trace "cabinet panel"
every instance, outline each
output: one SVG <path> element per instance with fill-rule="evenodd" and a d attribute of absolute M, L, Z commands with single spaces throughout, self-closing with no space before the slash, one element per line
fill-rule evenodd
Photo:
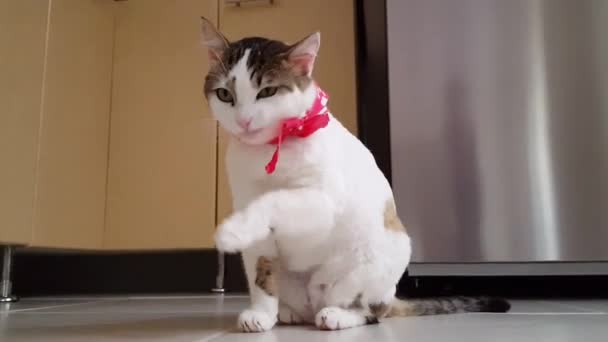
<path fill-rule="evenodd" d="M 204 72 L 207 68 L 206 54 L 202 47 L 200 37 L 200 15 L 214 20 L 217 16 L 217 1 L 185 0 L 176 1 L 156 0 L 130 0 L 118 3 L 114 63 L 109 175 L 105 243 L 105 247 L 111 249 L 195 248 L 212 247 L 212 234 L 215 224 L 217 126 L 209 114 L 202 92 Z"/>
<path fill-rule="evenodd" d="M 40 108 L 48 7 L 48 1 L 38 0 L 23 0 L 19 1 L 1 0 L 0 6 L 0 166 L 0 243 L 29 243 L 31 236 L 37 155 L 40 117 Z"/>
<path fill-rule="evenodd" d="M 292 43 L 317 30 L 321 32 L 321 46 L 313 75 L 330 96 L 329 106 L 332 112 L 351 132 L 356 133 L 356 101 L 354 11 L 352 0 L 299 0 L 287 1 L 275 1 L 273 5 L 261 2 L 239 6 L 221 5 L 220 28 L 229 40 L 236 40 L 248 36 L 260 36 L 278 39 Z M 231 211 L 231 202 L 226 180 L 223 156 L 228 137 L 220 135 L 218 174 L 218 218 L 221 219 Z"/>
<path fill-rule="evenodd" d="M 101 248 L 104 222 L 111 79 L 113 38 L 113 2 L 93 0 L 63 0 L 51 2 L 42 112 L 42 118 L 33 241 L 31 245 L 49 247 L 82 248 Z"/>

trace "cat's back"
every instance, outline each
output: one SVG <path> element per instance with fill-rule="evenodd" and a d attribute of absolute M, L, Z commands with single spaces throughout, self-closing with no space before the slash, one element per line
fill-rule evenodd
<path fill-rule="evenodd" d="M 340 132 L 340 150 L 336 151 L 336 154 L 340 159 L 338 166 L 344 178 L 345 186 L 348 196 L 367 201 L 384 201 L 388 198 L 392 198 L 392 191 L 386 178 L 377 165 L 374 157 L 367 147 L 356 137 L 340 124 L 338 129 Z"/>

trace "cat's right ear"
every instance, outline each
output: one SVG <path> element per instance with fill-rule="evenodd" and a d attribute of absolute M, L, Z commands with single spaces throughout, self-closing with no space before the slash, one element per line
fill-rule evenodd
<path fill-rule="evenodd" d="M 228 40 L 219 32 L 209 20 L 204 17 L 201 17 L 201 21 L 202 41 L 203 45 L 207 47 L 208 50 L 210 63 L 213 64 L 221 62 L 222 55 L 225 50 L 229 44 Z"/>

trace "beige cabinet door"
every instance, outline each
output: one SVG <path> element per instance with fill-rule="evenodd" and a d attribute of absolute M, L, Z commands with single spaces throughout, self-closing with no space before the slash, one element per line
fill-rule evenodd
<path fill-rule="evenodd" d="M 315 31 L 321 31 L 321 46 L 314 70 L 314 77 L 330 96 L 329 106 L 332 112 L 351 132 L 355 133 L 357 124 L 356 113 L 355 44 L 354 2 L 350 0 L 276 0 L 273 5 L 268 1 L 259 1 L 249 4 L 244 3 L 240 6 L 226 5 L 221 0 L 220 15 L 220 30 L 232 41 L 248 36 L 260 36 L 278 39 L 292 43 Z M 218 216 L 220 220 L 231 211 L 231 202 L 226 179 L 223 159 L 228 136 L 223 132 L 219 134 L 218 193 Z"/>
<path fill-rule="evenodd" d="M 200 43 L 200 17 L 204 16 L 214 21 L 217 17 L 217 0 L 130 0 L 117 3 L 114 57 L 108 196 L 104 248 L 109 249 L 162 249 L 211 247 L 216 211 L 216 168 L 217 128 L 207 109 L 202 90 L 204 73 L 207 68 L 206 54 Z"/>
<path fill-rule="evenodd" d="M 24 0 L 20 1 L 0 0 L 0 215 L 0 243 L 26 244 L 31 240 L 32 228 L 36 165 L 39 135 L 41 95 L 48 7 L 49 0 Z"/>
<path fill-rule="evenodd" d="M 110 105 L 114 14 L 112 1 L 84 0 L 51 1 L 49 16 L 39 149 L 34 224 L 31 246 L 62 248 L 100 249 L 103 241 Z"/>

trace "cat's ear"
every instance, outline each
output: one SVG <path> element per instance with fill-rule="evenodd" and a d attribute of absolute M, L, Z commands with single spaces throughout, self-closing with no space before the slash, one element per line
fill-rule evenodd
<path fill-rule="evenodd" d="M 320 47 L 320 32 L 315 32 L 293 45 L 291 47 L 288 52 L 288 60 L 292 66 L 302 74 L 310 76 L 314 67 L 314 63 Z"/>
<path fill-rule="evenodd" d="M 228 47 L 229 43 L 227 39 L 220 33 L 208 19 L 201 17 L 201 21 L 202 41 L 203 45 L 207 47 L 208 50 L 210 63 L 218 63 L 221 61 L 221 57 L 225 49 Z"/>

